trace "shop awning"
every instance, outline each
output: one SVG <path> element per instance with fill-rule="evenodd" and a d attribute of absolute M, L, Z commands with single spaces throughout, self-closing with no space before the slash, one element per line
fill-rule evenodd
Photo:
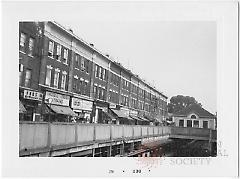
<path fill-rule="evenodd" d="M 125 118 L 129 120 L 134 120 L 123 112 L 125 111 L 118 110 L 112 109 L 111 109 L 115 115 L 116 114 L 119 118 Z"/>
<path fill-rule="evenodd" d="M 62 114 L 70 116 L 77 116 L 72 110 L 70 107 L 66 106 L 52 105 L 48 105 L 48 107 L 50 107 L 55 113 Z"/>
<path fill-rule="evenodd" d="M 123 112 L 124 111 L 119 110 L 111 109 L 118 117 L 123 118 L 127 118 L 130 117 Z"/>
<path fill-rule="evenodd" d="M 131 118 L 135 120 L 142 121 L 144 121 L 136 116 L 134 116 L 130 115 Z"/>
<path fill-rule="evenodd" d="M 19 99 L 19 113 L 26 113 L 27 111 Z"/>
<path fill-rule="evenodd" d="M 104 112 L 106 116 L 108 116 L 111 120 L 115 120 L 115 117 L 109 113 L 108 112 Z"/>
<path fill-rule="evenodd" d="M 143 117 L 139 117 L 138 115 L 138 118 L 142 119 L 144 121 L 151 122 L 149 120 Z"/>

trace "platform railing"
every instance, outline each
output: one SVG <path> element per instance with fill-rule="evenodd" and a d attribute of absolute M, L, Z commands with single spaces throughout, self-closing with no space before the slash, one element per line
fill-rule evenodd
<path fill-rule="evenodd" d="M 19 121 L 19 152 L 23 151 L 44 150 L 52 150 L 53 148 L 66 147 L 74 147 L 84 145 L 89 143 L 104 142 L 108 142 L 120 140 L 135 139 L 139 139 L 148 137 L 165 136 L 192 136 L 210 138 L 216 138 L 216 132 L 209 129 L 185 128 L 165 126 L 126 125 L 100 124 L 89 124 L 71 123 L 55 122 L 51 123 L 43 122 L 39 122 Z"/>

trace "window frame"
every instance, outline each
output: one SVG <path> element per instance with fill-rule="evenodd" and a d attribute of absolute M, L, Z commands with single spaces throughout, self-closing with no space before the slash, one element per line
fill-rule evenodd
<path fill-rule="evenodd" d="M 24 86 L 26 87 L 30 87 L 31 85 L 32 71 L 31 69 L 27 69 L 26 68 L 25 73 Z M 27 72 L 30 72 L 29 78 L 27 78 Z M 27 81 L 27 79 L 28 79 L 28 80 Z"/>
<path fill-rule="evenodd" d="M 55 70 L 54 76 L 53 87 L 55 88 L 59 88 L 59 81 L 60 71 L 56 69 Z"/>
<path fill-rule="evenodd" d="M 35 41 L 36 40 L 32 37 L 29 38 L 28 49 L 28 55 L 33 56 L 34 52 Z M 30 43 L 31 42 L 33 43 Z M 31 45 L 31 46 L 30 47 L 30 45 Z"/>
<path fill-rule="evenodd" d="M 54 41 L 51 40 L 50 39 L 48 44 L 48 57 L 53 58 L 53 53 L 54 53 Z M 52 45 L 50 46 L 51 43 Z M 52 47 L 50 48 L 50 47 Z M 51 48 L 52 48 L 52 49 Z"/>
<path fill-rule="evenodd" d="M 67 48 L 63 48 L 63 56 L 62 60 L 64 64 L 68 65 L 68 49 Z"/>
<path fill-rule="evenodd" d="M 61 87 L 60 85 L 61 90 L 66 90 L 66 87 L 67 75 L 66 73 L 62 73 L 61 80 Z"/>

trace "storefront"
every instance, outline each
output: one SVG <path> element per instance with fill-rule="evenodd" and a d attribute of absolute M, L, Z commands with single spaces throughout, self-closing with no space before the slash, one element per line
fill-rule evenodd
<path fill-rule="evenodd" d="M 46 91 L 45 97 L 44 101 L 46 106 L 47 106 L 48 110 L 45 110 L 45 114 L 44 119 L 45 121 L 54 122 L 71 122 L 73 121 L 73 117 L 77 116 L 76 115 L 69 106 L 70 98 L 70 96 L 65 95 Z"/>
<path fill-rule="evenodd" d="M 90 123 L 90 121 L 92 113 L 93 105 L 93 101 L 90 101 L 78 98 L 73 97 L 71 103 L 71 107 L 73 110 L 77 115 L 75 118 L 76 122 L 85 123 Z"/>
<path fill-rule="evenodd" d="M 139 111 L 138 114 L 138 118 L 142 119 L 142 125 L 149 125 L 150 123 L 150 121 L 146 118 L 144 116 L 144 112 L 143 111 Z"/>
<path fill-rule="evenodd" d="M 118 111 L 118 109 L 111 109 L 111 110 L 116 116 L 118 118 L 119 124 L 124 124 L 133 125 L 135 124 L 135 120 L 134 119 L 130 117 L 130 113 L 129 109 L 121 107 Z"/>
<path fill-rule="evenodd" d="M 26 89 L 20 89 L 20 96 L 19 94 L 20 100 L 20 105 L 23 110 L 23 106 L 25 110 L 20 116 L 21 116 L 21 120 L 30 121 L 39 121 L 40 119 L 40 112 L 41 104 L 43 96 L 43 94 L 37 91 Z"/>
<path fill-rule="evenodd" d="M 109 105 L 107 102 L 96 100 L 98 101 L 94 101 L 93 114 L 93 118 L 92 122 L 95 123 L 110 123 L 111 119 L 112 120 L 108 114 L 106 113 L 108 113 L 108 109 Z"/>
<path fill-rule="evenodd" d="M 130 117 L 134 120 L 135 124 L 135 125 L 139 125 L 143 124 L 143 120 L 140 118 L 138 118 L 138 111 L 132 110 L 130 110 Z"/>

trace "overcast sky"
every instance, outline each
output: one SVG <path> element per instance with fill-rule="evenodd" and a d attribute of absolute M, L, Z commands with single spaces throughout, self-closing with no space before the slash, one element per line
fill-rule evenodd
<path fill-rule="evenodd" d="M 187 95 L 195 97 L 198 102 L 202 103 L 203 107 L 213 113 L 215 113 L 217 108 L 216 105 L 216 26 L 215 22 L 209 21 L 143 21 L 81 21 L 60 21 L 59 23 L 68 28 L 69 26 L 73 32 L 86 41 L 94 44 L 96 48 L 105 53 L 107 53 L 128 68 L 141 77 L 154 84 L 157 88 L 170 98 L 175 95 Z"/>

